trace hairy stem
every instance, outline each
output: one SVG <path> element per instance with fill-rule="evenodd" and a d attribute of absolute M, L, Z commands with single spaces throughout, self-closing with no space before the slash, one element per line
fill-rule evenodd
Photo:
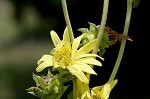
<path fill-rule="evenodd" d="M 96 46 L 93 50 L 93 54 L 97 54 L 100 44 L 103 34 L 105 28 L 107 17 L 108 12 L 109 0 L 104 0 L 103 9 L 102 19 L 101 22 L 100 27 L 97 38 L 98 40 L 98 42 Z"/>
<path fill-rule="evenodd" d="M 120 65 L 120 63 L 122 59 L 125 47 L 126 41 L 127 40 L 123 40 L 121 43 L 119 52 L 115 65 L 111 75 L 109 79 L 109 81 L 115 80 L 114 79 L 117 73 L 118 69 Z M 133 0 L 127 0 L 127 7 L 126 18 L 124 28 L 123 34 L 127 35 L 128 33 L 130 22 L 132 10 L 132 6 Z"/>
<path fill-rule="evenodd" d="M 100 43 L 102 39 L 103 33 L 105 28 L 107 17 L 108 12 L 109 0 L 104 0 L 103 6 L 103 10 L 102 19 L 100 25 L 100 27 L 97 38 L 98 42 L 97 44 L 93 50 L 92 54 L 93 52 L 93 54 L 97 54 L 100 44 Z M 90 80 L 90 74 L 88 74 L 86 75 L 89 80 Z M 93 67 L 93 65 L 90 66 Z"/>
<path fill-rule="evenodd" d="M 66 0 L 61 0 L 62 4 L 63 11 L 66 24 L 68 28 L 69 36 L 70 34 L 71 41 L 73 41 L 74 37 L 71 24 L 70 21 L 67 7 Z"/>

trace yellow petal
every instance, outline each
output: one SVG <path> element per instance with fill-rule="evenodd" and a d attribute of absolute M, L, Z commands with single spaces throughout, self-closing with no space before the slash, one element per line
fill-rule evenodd
<path fill-rule="evenodd" d="M 93 92 L 100 91 L 103 87 L 105 85 L 103 85 L 99 86 L 93 87 L 91 91 Z"/>
<path fill-rule="evenodd" d="M 50 31 L 51 38 L 55 47 L 58 45 L 56 44 L 59 44 L 61 40 L 60 39 L 56 32 L 52 30 L 53 31 Z"/>
<path fill-rule="evenodd" d="M 116 80 L 118 79 L 114 80 L 105 84 L 104 86 L 104 90 L 103 91 L 105 92 L 106 98 L 108 98 L 111 91 L 114 87 L 116 84 L 118 80 Z"/>
<path fill-rule="evenodd" d="M 92 67 L 86 64 L 76 64 L 71 66 L 75 66 L 79 68 L 84 72 L 91 74 L 95 74 L 96 76 L 96 72 L 91 68 Z"/>
<path fill-rule="evenodd" d="M 97 39 L 95 39 L 91 41 L 82 47 L 78 50 L 77 51 L 75 55 L 75 56 L 79 55 L 83 53 L 89 53 L 95 46 L 97 42 Z"/>
<path fill-rule="evenodd" d="M 51 55 L 55 55 L 56 49 L 57 48 L 53 48 L 50 52 Z"/>
<path fill-rule="evenodd" d="M 62 60 L 59 62 L 59 67 L 63 68 L 64 70 L 66 68 L 64 59 L 60 59 Z"/>
<path fill-rule="evenodd" d="M 87 91 L 85 91 L 83 95 L 82 94 L 81 99 L 87 99 L 85 98 L 90 99 L 94 99 L 89 95 L 91 94 Z"/>
<path fill-rule="evenodd" d="M 53 58 L 53 64 L 54 68 L 60 67 L 59 66 L 59 65 L 55 58 Z"/>
<path fill-rule="evenodd" d="M 67 25 L 64 31 L 63 37 L 63 41 L 68 42 L 70 42 L 70 37 L 68 33 L 68 30 Z"/>
<path fill-rule="evenodd" d="M 81 54 L 77 56 L 74 57 L 74 60 L 86 57 L 94 57 L 92 58 L 96 57 L 95 58 L 97 57 L 103 60 L 105 59 L 96 54 L 83 54 L 85 53 Z"/>
<path fill-rule="evenodd" d="M 38 65 L 42 63 L 44 61 L 49 61 L 47 60 L 52 61 L 53 56 L 49 55 L 43 55 L 41 59 L 37 62 Z"/>
<path fill-rule="evenodd" d="M 52 61 L 45 61 L 41 63 L 36 69 L 37 72 L 40 72 L 44 70 L 45 68 L 53 65 Z"/>
<path fill-rule="evenodd" d="M 67 66 L 68 69 L 72 75 L 74 75 L 80 80 L 85 83 L 88 83 L 89 82 L 85 75 L 80 69 L 80 68 L 73 66 Z"/>
<path fill-rule="evenodd" d="M 91 64 L 99 66 L 103 66 L 101 65 L 103 64 L 94 58 L 86 57 L 88 58 L 82 58 L 75 61 L 74 60 L 74 64 Z"/>
<path fill-rule="evenodd" d="M 77 50 L 81 41 L 81 40 L 85 34 L 82 34 L 82 35 L 74 39 L 72 45 L 72 50 L 73 50 L 72 54 L 74 54 Z"/>

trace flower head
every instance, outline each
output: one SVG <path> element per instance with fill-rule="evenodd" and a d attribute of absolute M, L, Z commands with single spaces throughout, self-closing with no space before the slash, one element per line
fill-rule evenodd
<path fill-rule="evenodd" d="M 80 43 L 82 39 L 85 35 L 86 34 L 83 34 L 76 38 L 71 42 L 70 39 L 70 37 L 68 33 L 68 28 L 66 27 L 64 31 L 63 38 L 63 40 L 60 40 L 60 39 L 56 32 L 52 30 L 50 33 L 53 43 L 55 47 L 51 52 L 50 55 L 43 55 L 43 57 L 36 63 L 39 65 L 36 69 L 37 72 L 40 72 L 47 67 L 52 66 L 55 68 L 60 67 L 64 69 L 68 69 L 71 74 L 76 76 L 77 78 L 83 82 L 88 83 L 88 79 L 86 78 L 85 73 L 93 74 L 97 74 L 96 73 L 91 67 L 90 64 L 100 66 L 102 66 L 101 62 L 100 62 L 94 58 L 97 57 L 104 59 L 95 54 L 92 54 L 90 53 L 95 46 L 97 42 L 96 38 L 85 45 L 80 47 Z"/>
<path fill-rule="evenodd" d="M 84 99 L 86 97 L 90 99 L 108 99 L 111 91 L 117 83 L 119 81 L 117 79 L 110 82 L 107 82 L 107 83 L 101 86 L 97 86 L 91 89 L 91 93 L 87 92 L 87 91 L 82 95 L 81 99 Z"/>

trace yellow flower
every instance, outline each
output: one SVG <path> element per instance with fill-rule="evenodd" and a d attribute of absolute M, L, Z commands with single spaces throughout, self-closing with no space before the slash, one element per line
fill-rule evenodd
<path fill-rule="evenodd" d="M 85 99 L 86 96 L 86 99 L 108 99 L 111 91 L 114 87 L 118 81 L 117 79 L 110 82 L 107 82 L 107 83 L 101 86 L 97 86 L 91 89 L 91 93 L 87 92 L 87 91 L 82 95 L 81 99 Z"/>
<path fill-rule="evenodd" d="M 52 30 L 50 33 L 53 43 L 55 47 L 51 52 L 50 55 L 43 55 L 43 57 L 36 63 L 39 65 L 36 69 L 37 72 L 40 72 L 47 67 L 52 66 L 55 68 L 60 67 L 64 69 L 68 69 L 71 74 L 76 76 L 77 78 L 83 82 L 88 83 L 88 79 L 86 78 L 85 73 L 94 74 L 96 75 L 96 72 L 91 68 L 90 64 L 100 66 L 102 66 L 101 62 L 100 62 L 94 58 L 97 57 L 104 59 L 95 54 L 90 54 L 90 53 L 95 46 L 97 42 L 97 40 L 96 39 L 91 41 L 87 44 L 81 47 L 79 47 L 80 45 L 80 43 L 85 34 L 83 34 L 76 38 L 71 42 L 70 39 L 68 32 L 68 28 L 66 27 L 64 31 L 63 38 L 63 40 L 60 40 L 60 39 L 56 32 Z"/>

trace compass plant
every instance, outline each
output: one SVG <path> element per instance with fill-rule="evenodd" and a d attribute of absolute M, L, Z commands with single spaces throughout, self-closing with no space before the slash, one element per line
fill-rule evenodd
<path fill-rule="evenodd" d="M 47 76 L 40 76 L 33 74 L 33 78 L 36 83 L 36 86 L 30 87 L 30 88 L 26 90 L 31 94 L 39 97 L 42 99 L 61 99 L 65 93 L 67 89 L 72 83 L 73 87 L 69 93 L 68 92 L 67 98 L 62 98 L 65 99 L 108 99 L 112 90 L 117 83 L 119 79 L 115 79 L 116 74 L 120 65 L 120 63 L 122 59 L 125 47 L 126 41 L 128 39 L 122 39 L 122 36 L 127 35 L 128 33 L 130 22 L 132 12 L 132 8 L 133 8 L 137 7 L 140 1 L 141 0 L 127 0 L 127 8 L 126 17 L 125 21 L 123 34 L 119 35 L 121 39 L 121 43 L 120 48 L 116 62 L 112 72 L 109 79 L 107 83 L 100 86 L 95 86 L 97 87 L 90 88 L 89 84 L 90 80 L 90 75 L 92 74 L 97 75 L 97 73 L 93 70 L 93 66 L 102 66 L 101 60 L 97 60 L 97 58 L 104 60 L 102 57 L 105 52 L 105 48 L 107 48 L 112 44 L 108 41 L 112 40 L 112 36 L 114 41 L 118 40 L 119 42 L 118 38 L 118 34 L 109 28 L 106 27 L 106 23 L 108 12 L 109 4 L 109 0 L 104 0 L 103 9 L 101 20 L 101 24 L 97 25 L 101 27 L 98 27 L 92 23 L 88 23 L 90 24 L 90 28 L 82 28 L 78 29 L 83 33 L 81 35 L 75 38 L 74 39 L 74 34 L 72 30 L 71 22 L 70 21 L 67 7 L 66 0 L 61 0 L 64 16 L 66 24 L 67 25 L 64 31 L 62 40 L 60 39 L 58 35 L 54 30 L 50 31 L 50 34 L 54 47 L 49 54 L 46 54 L 41 57 L 37 62 L 38 66 L 37 66 L 35 71 L 40 72 L 49 67 L 51 67 L 48 72 Z M 72 80 L 72 82 L 70 85 L 70 80 Z"/>
<path fill-rule="evenodd" d="M 53 43 L 55 47 L 50 53 L 50 55 L 43 55 L 43 57 L 37 62 L 38 66 L 36 69 L 37 72 L 41 72 L 42 71 L 47 67 L 52 66 L 55 68 L 61 67 L 63 69 L 68 70 L 71 74 L 75 76 L 81 81 L 85 83 L 89 83 L 89 81 L 86 76 L 85 73 L 91 74 L 95 74 L 96 76 L 96 73 L 90 65 L 102 66 L 102 63 L 95 58 L 98 57 L 103 60 L 104 59 L 96 54 L 89 53 L 93 50 L 93 49 L 97 43 L 97 39 L 91 40 L 90 42 L 83 46 L 80 46 L 80 41 L 81 43 L 82 38 L 84 38 L 85 34 L 83 34 L 74 39 L 73 39 L 72 43 L 68 32 L 68 28 L 66 27 L 63 34 L 63 38 L 61 41 L 60 39 L 56 32 L 52 30 L 50 33 Z"/>

